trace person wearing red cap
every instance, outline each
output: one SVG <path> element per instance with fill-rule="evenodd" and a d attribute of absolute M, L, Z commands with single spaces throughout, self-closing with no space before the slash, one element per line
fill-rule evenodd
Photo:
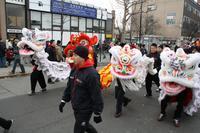
<path fill-rule="evenodd" d="M 74 59 L 74 67 L 71 72 L 70 75 L 69 79 L 60 104 L 59 107 L 59 111 L 63 113 L 63 108 L 65 105 L 65 103 L 71 101 L 74 112 L 75 120 L 74 133 L 81 133 L 85 132 L 92 133 L 97 133 L 96 129 L 92 126 L 89 122 L 93 113 L 94 113 L 94 122 L 99 123 L 102 121 L 101 114 L 103 110 L 103 101 L 101 92 L 100 77 L 99 75 L 93 66 L 93 62 L 88 58 L 88 53 L 89 53 L 88 49 L 84 46 L 77 46 L 75 50 L 73 55 Z"/>

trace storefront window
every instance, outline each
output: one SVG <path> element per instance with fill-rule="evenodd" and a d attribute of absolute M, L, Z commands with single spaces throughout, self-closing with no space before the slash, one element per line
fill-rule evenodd
<path fill-rule="evenodd" d="M 41 12 L 31 11 L 31 27 L 32 29 L 36 28 L 40 29 L 41 27 Z"/>
<path fill-rule="evenodd" d="M 92 28 L 92 19 L 87 19 L 87 28 Z"/>
<path fill-rule="evenodd" d="M 70 16 L 68 16 L 64 15 L 63 18 L 63 30 L 70 30 Z"/>
<path fill-rule="evenodd" d="M 84 18 L 79 18 L 79 31 L 81 31 L 85 32 L 86 30 L 86 19 Z"/>
<path fill-rule="evenodd" d="M 71 31 L 78 31 L 78 17 L 71 17 Z"/>
<path fill-rule="evenodd" d="M 60 30 L 61 28 L 61 15 L 57 14 L 53 14 L 53 30 Z"/>
<path fill-rule="evenodd" d="M 93 32 L 95 33 L 99 33 L 99 20 L 94 19 L 93 22 Z"/>
<path fill-rule="evenodd" d="M 44 30 L 51 29 L 52 22 L 51 19 L 51 14 L 49 13 L 42 13 L 42 29 Z"/>
<path fill-rule="evenodd" d="M 10 28 L 20 28 L 20 29 L 24 27 L 25 27 L 25 7 L 20 5 L 8 4 L 6 4 L 7 20 L 7 27 Z"/>

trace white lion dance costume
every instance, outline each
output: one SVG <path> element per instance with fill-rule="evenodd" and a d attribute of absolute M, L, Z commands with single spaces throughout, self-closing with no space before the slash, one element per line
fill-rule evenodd
<path fill-rule="evenodd" d="M 192 91 L 192 100 L 187 102 L 188 103 L 185 107 L 184 110 L 187 114 L 191 115 L 195 112 L 197 112 L 197 109 L 200 108 L 200 69 L 198 66 L 200 63 L 200 55 L 199 53 L 191 54 L 186 54 L 182 48 L 177 49 L 176 53 L 168 48 L 165 48 L 161 55 L 162 64 L 161 69 L 159 72 L 159 76 L 162 90 L 160 94 L 160 96 L 159 100 L 161 100 L 167 95 L 171 96 L 175 96 L 183 91 L 187 88 L 190 88 Z"/>
<path fill-rule="evenodd" d="M 120 79 L 121 82 L 123 86 L 124 91 L 126 91 L 126 89 L 133 90 L 139 90 L 144 82 L 148 71 L 152 75 L 157 73 L 157 72 L 154 68 L 153 70 L 153 65 L 154 61 L 153 58 L 145 57 L 147 56 L 142 56 L 141 52 L 137 49 L 130 49 L 130 45 L 126 45 L 122 48 L 121 46 L 113 46 L 109 51 L 112 55 L 111 59 L 110 64 L 105 67 L 101 70 L 99 72 L 102 77 L 101 79 L 103 83 L 103 87 L 110 87 L 108 86 L 112 83 L 109 81 L 112 81 L 115 77 Z M 135 84 L 133 81 L 134 78 Z M 112 74 L 112 76 L 109 75 Z"/>
<path fill-rule="evenodd" d="M 33 59 L 35 60 L 35 64 L 39 65 L 38 66 L 38 70 L 42 70 L 46 75 L 54 81 L 57 81 L 66 80 L 69 76 L 71 70 L 70 65 L 66 62 L 58 62 L 50 61 L 47 59 L 48 55 L 44 50 L 46 46 L 46 41 L 48 40 L 49 36 L 47 33 L 48 32 L 41 31 L 37 29 L 33 30 L 35 31 L 28 30 L 30 29 L 23 28 L 22 31 L 23 36 L 24 36 L 18 44 L 18 47 L 21 48 L 20 53 L 22 55 L 33 55 Z"/>

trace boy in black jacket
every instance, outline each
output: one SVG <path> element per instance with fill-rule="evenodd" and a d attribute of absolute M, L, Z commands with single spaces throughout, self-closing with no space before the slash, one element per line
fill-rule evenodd
<path fill-rule="evenodd" d="M 74 133 L 84 133 L 85 131 L 89 133 L 97 133 L 96 129 L 89 123 L 89 122 L 93 112 L 94 114 L 94 120 L 97 124 L 98 123 L 102 121 L 101 116 L 101 114 L 103 110 L 103 101 L 102 97 L 101 92 L 100 78 L 96 70 L 94 69 L 93 64 L 88 58 L 88 50 L 86 47 L 82 46 L 78 46 L 74 51 L 74 65 L 75 67 L 71 72 L 67 86 L 65 90 L 60 104 L 59 107 L 60 112 L 63 112 L 63 108 L 66 102 L 67 102 L 71 101 L 72 107 L 74 111 L 75 120 L 76 120 L 74 128 Z"/>

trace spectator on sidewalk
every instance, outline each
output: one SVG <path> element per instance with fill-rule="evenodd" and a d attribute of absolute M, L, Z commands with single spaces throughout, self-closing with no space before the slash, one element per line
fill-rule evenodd
<path fill-rule="evenodd" d="M 4 132 L 10 131 L 9 130 L 11 127 L 13 123 L 13 120 L 7 120 L 1 117 L 0 118 L 0 125 L 3 129 L 4 127 Z"/>
<path fill-rule="evenodd" d="M 8 63 L 8 66 L 10 66 L 11 62 L 12 61 L 14 56 L 13 49 L 13 48 L 9 46 L 9 47 L 6 51 L 6 59 Z"/>
<path fill-rule="evenodd" d="M 59 40 L 57 40 L 57 44 L 55 45 L 56 59 L 58 62 L 64 61 L 63 55 L 63 51 L 61 45 L 61 41 Z"/>
<path fill-rule="evenodd" d="M 0 38 L 0 68 L 6 67 L 6 56 L 5 58 L 6 48 L 5 44 Z"/>
<path fill-rule="evenodd" d="M 22 63 L 21 65 L 21 58 L 19 52 L 19 48 L 17 46 L 17 41 L 18 43 L 17 39 L 14 39 L 13 44 L 14 59 L 14 64 L 12 69 L 11 74 L 15 74 L 15 72 L 17 64 L 19 64 L 21 71 L 21 73 L 25 73 L 25 69 L 23 65 Z"/>

